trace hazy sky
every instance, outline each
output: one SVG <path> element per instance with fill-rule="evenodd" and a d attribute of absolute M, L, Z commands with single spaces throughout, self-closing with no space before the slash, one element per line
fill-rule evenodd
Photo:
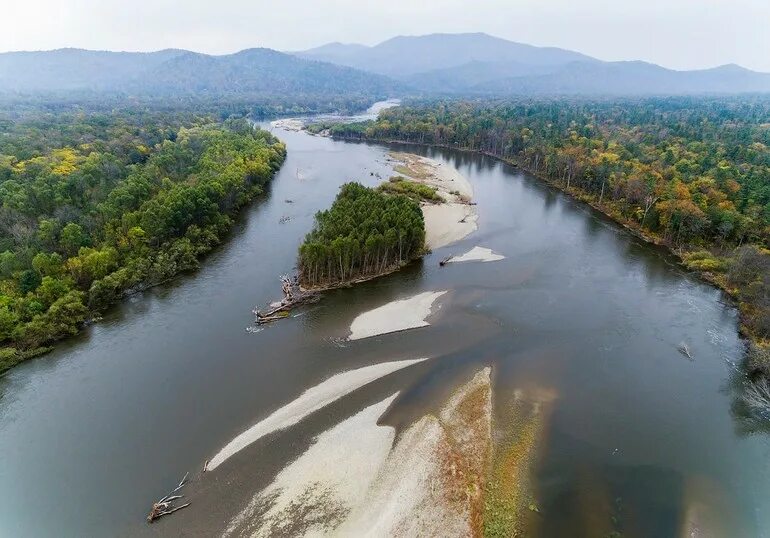
<path fill-rule="evenodd" d="M 0 51 L 52 49 L 62 47 L 144 51 L 175 47 L 210 53 L 227 53 L 250 47 L 264 46 L 281 50 L 300 50 L 333 41 L 373 44 L 397 35 L 414 35 L 438 32 L 485 32 L 508 39 L 537 45 L 566 47 L 606 60 L 642 59 L 673 68 L 701 68 L 732 62 L 770 73 L 770 0 L 386 0 L 25 0 L 1 0 L 0 5 Z"/>

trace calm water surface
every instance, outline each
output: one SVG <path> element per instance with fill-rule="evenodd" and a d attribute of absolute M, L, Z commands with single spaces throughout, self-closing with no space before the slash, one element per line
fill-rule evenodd
<path fill-rule="evenodd" d="M 688 276 L 663 252 L 638 241 L 601 216 L 514 169 L 487 158 L 449 151 L 407 148 L 458 168 L 473 183 L 480 216 L 479 230 L 460 243 L 435 252 L 397 274 L 326 295 L 322 302 L 297 316 L 255 333 L 247 332 L 253 306 L 277 298 L 280 275 L 292 269 L 299 243 L 312 225 L 314 212 L 331 204 L 339 185 L 354 179 L 373 186 L 391 173 L 384 146 L 344 143 L 294 132 L 276 131 L 288 146 L 288 159 L 265 197 L 246 210 L 228 241 L 204 261 L 201 271 L 134 297 L 110 311 L 102 321 L 43 358 L 22 365 L 0 380 L 0 536 L 208 535 L 215 532 L 289 461 L 304 451 L 314 435 L 398 389 L 402 394 L 384 420 L 400 428 L 441 401 L 449 390 L 483 365 L 492 365 L 496 420 L 505 420 L 505 402 L 515 389 L 546 389 L 557 395 L 537 471 L 536 493 L 542 518 L 538 528 L 541 535 L 593 536 L 611 517 L 626 536 L 676 536 L 684 509 L 692 499 L 706 498 L 719 508 L 732 536 L 762 536 L 770 526 L 770 445 L 765 434 L 748 435 L 734 412 L 733 364 L 741 359 L 735 312 L 714 289 Z M 234 436 L 331 374 L 377 362 L 418 356 L 432 359 L 395 373 L 349 395 L 291 429 L 262 439 L 201 480 L 198 474 L 204 462 Z M 353 318 L 362 311 L 424 290 L 452 290 L 432 327 L 339 345 Z M 151 527 L 143 522 L 151 502 L 166 493 L 188 470 L 194 478 L 187 491 L 193 506 Z M 507 256 L 502 262 L 438 266 L 439 259 L 477 245 L 488 247 Z M 688 361 L 675 348 L 686 341 L 696 360 Z"/>

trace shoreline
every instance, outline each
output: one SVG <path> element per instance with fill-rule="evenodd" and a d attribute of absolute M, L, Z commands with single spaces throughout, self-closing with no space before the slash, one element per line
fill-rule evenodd
<path fill-rule="evenodd" d="M 86 305 L 87 309 L 86 318 L 78 328 L 76 332 L 43 342 L 37 347 L 31 348 L 15 347 L 9 344 L 0 344 L 0 379 L 6 375 L 17 366 L 30 360 L 43 357 L 55 350 L 60 343 L 80 336 L 87 328 L 100 322 L 104 314 L 112 308 L 132 297 L 199 271 L 203 262 L 215 250 L 229 241 L 237 221 L 255 201 L 266 196 L 266 189 L 276 177 L 285 163 L 287 155 L 284 143 L 274 136 L 276 143 L 280 143 L 284 149 L 277 169 L 271 172 L 268 178 L 258 186 L 260 190 L 250 190 L 242 203 L 221 214 L 229 218 L 229 222 L 218 234 L 216 240 L 206 245 L 201 245 L 192 264 L 178 267 L 175 271 L 159 281 L 143 280 L 115 294 L 113 298 L 103 304 L 94 306 Z M 167 253 L 170 247 L 157 249 L 148 259 L 154 260 Z M 14 350 L 14 354 L 3 355 L 2 351 L 7 349 Z"/>
<path fill-rule="evenodd" d="M 342 141 L 372 142 L 386 144 L 397 144 L 421 147 L 440 148 L 472 154 L 486 156 L 525 172 L 548 186 L 568 195 L 571 199 L 589 206 L 614 223 L 620 226 L 636 238 L 650 245 L 664 249 L 666 253 L 672 255 L 682 269 L 702 282 L 722 292 L 739 314 L 738 332 L 741 337 L 755 345 L 761 346 L 768 345 L 764 340 L 754 335 L 743 320 L 743 313 L 740 308 L 740 302 L 734 290 L 723 283 L 711 273 L 689 268 L 681 253 L 662 238 L 642 230 L 634 223 L 625 219 L 621 219 L 614 215 L 602 205 L 591 199 L 589 195 L 581 193 L 574 188 L 569 189 L 533 171 L 517 162 L 485 151 L 442 144 L 433 144 L 393 139 L 333 136 L 325 134 L 330 138 Z"/>
<path fill-rule="evenodd" d="M 394 177 L 402 176 L 407 181 L 435 188 L 437 193 L 444 201 L 440 203 L 419 202 L 425 223 L 425 242 L 423 254 L 409 261 L 390 266 L 378 273 L 364 276 L 351 280 L 339 281 L 321 285 L 300 287 L 301 291 L 320 292 L 349 287 L 397 272 L 412 263 L 422 258 L 434 250 L 448 246 L 463 239 L 478 229 L 478 212 L 472 203 L 473 189 L 471 183 L 455 168 L 416 154 L 392 151 L 387 153 L 387 161 L 393 165 Z"/>
<path fill-rule="evenodd" d="M 425 222 L 425 246 L 428 251 L 445 247 L 463 239 L 478 229 L 478 213 L 475 206 L 471 202 L 474 193 L 471 183 L 455 168 L 426 157 L 410 153 L 391 151 L 387 153 L 390 161 L 395 162 L 394 173 L 405 177 L 408 181 L 430 187 L 436 190 L 436 194 L 443 199 L 442 203 L 421 202 L 420 204 Z"/>

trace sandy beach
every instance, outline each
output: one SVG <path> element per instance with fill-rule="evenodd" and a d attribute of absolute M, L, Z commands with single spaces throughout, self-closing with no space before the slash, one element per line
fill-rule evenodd
<path fill-rule="evenodd" d="M 236 437 L 218 452 L 208 463 L 206 467 L 206 471 L 212 471 L 230 457 L 270 433 L 290 427 L 312 413 L 375 380 L 401 369 L 427 359 L 415 359 L 382 363 L 340 373 L 333 376 L 308 390 L 291 402 L 273 413 Z"/>
<path fill-rule="evenodd" d="M 422 209 L 425 220 L 427 246 L 432 249 L 441 248 L 464 238 L 478 228 L 477 221 L 478 217 L 475 206 L 470 205 L 473 195 L 473 188 L 469 181 L 453 167 L 444 165 L 434 160 L 413 154 L 392 151 L 389 156 L 396 163 L 395 172 L 413 181 L 434 187 L 445 202 L 441 204 L 422 203 Z"/>
<path fill-rule="evenodd" d="M 379 419 L 399 393 L 370 406 L 317 436 L 307 451 L 281 471 L 270 485 L 254 496 L 244 509 L 231 520 L 225 535 L 275 536 L 280 535 L 325 536 L 428 536 L 464 537 L 479 534 L 483 507 L 484 476 L 491 454 L 491 394 L 490 371 L 488 367 L 476 373 L 471 380 L 456 389 L 437 415 L 426 414 L 397 437 L 392 426 L 378 425 Z"/>
<path fill-rule="evenodd" d="M 298 119 L 292 118 L 285 119 L 275 120 L 270 123 L 271 127 L 285 130 L 290 131 L 300 131 L 304 129 L 305 125 L 303 121 Z"/>
<path fill-rule="evenodd" d="M 473 249 L 459 256 L 454 256 L 447 261 L 447 263 L 452 263 L 476 261 L 483 262 L 491 262 L 505 259 L 505 256 L 495 253 L 490 249 L 485 247 L 475 246 Z"/>
<path fill-rule="evenodd" d="M 351 333 L 348 339 L 355 340 L 431 325 L 425 320 L 433 311 L 433 304 L 440 297 L 447 293 L 447 291 L 438 291 L 436 292 L 424 292 L 406 299 L 394 301 L 359 315 L 353 321 L 350 328 Z"/>
<path fill-rule="evenodd" d="M 344 521 L 346 514 L 359 503 L 369 489 L 388 455 L 395 437 L 395 430 L 389 426 L 378 426 L 377 421 L 397 396 L 398 392 L 388 398 L 366 408 L 316 437 L 308 450 L 279 473 L 271 485 L 253 497 L 244 509 L 230 521 L 224 536 L 324 536 Z"/>
<path fill-rule="evenodd" d="M 400 435 L 365 496 L 351 512 L 346 521 L 334 532 L 334 536 L 426 536 L 463 537 L 479 535 L 483 508 L 483 492 L 486 472 L 491 452 L 491 394 L 490 367 L 477 372 L 474 377 L 456 390 L 437 415 L 426 414 Z"/>

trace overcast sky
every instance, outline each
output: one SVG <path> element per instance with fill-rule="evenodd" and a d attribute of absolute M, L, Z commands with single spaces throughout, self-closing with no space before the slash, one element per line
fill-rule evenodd
<path fill-rule="evenodd" d="M 511 40 L 542 46 L 557 46 L 582 52 L 606 60 L 642 59 L 677 69 L 703 68 L 732 62 L 770 73 L 770 0 L 329 0 L 2 0 L 0 7 L 0 50 L 41 50 L 64 47 L 116 50 L 146 51 L 172 47 L 219 54 L 259 46 L 285 50 L 300 50 L 333 41 L 373 44 L 397 35 L 415 35 L 439 32 L 485 32 Z"/>

